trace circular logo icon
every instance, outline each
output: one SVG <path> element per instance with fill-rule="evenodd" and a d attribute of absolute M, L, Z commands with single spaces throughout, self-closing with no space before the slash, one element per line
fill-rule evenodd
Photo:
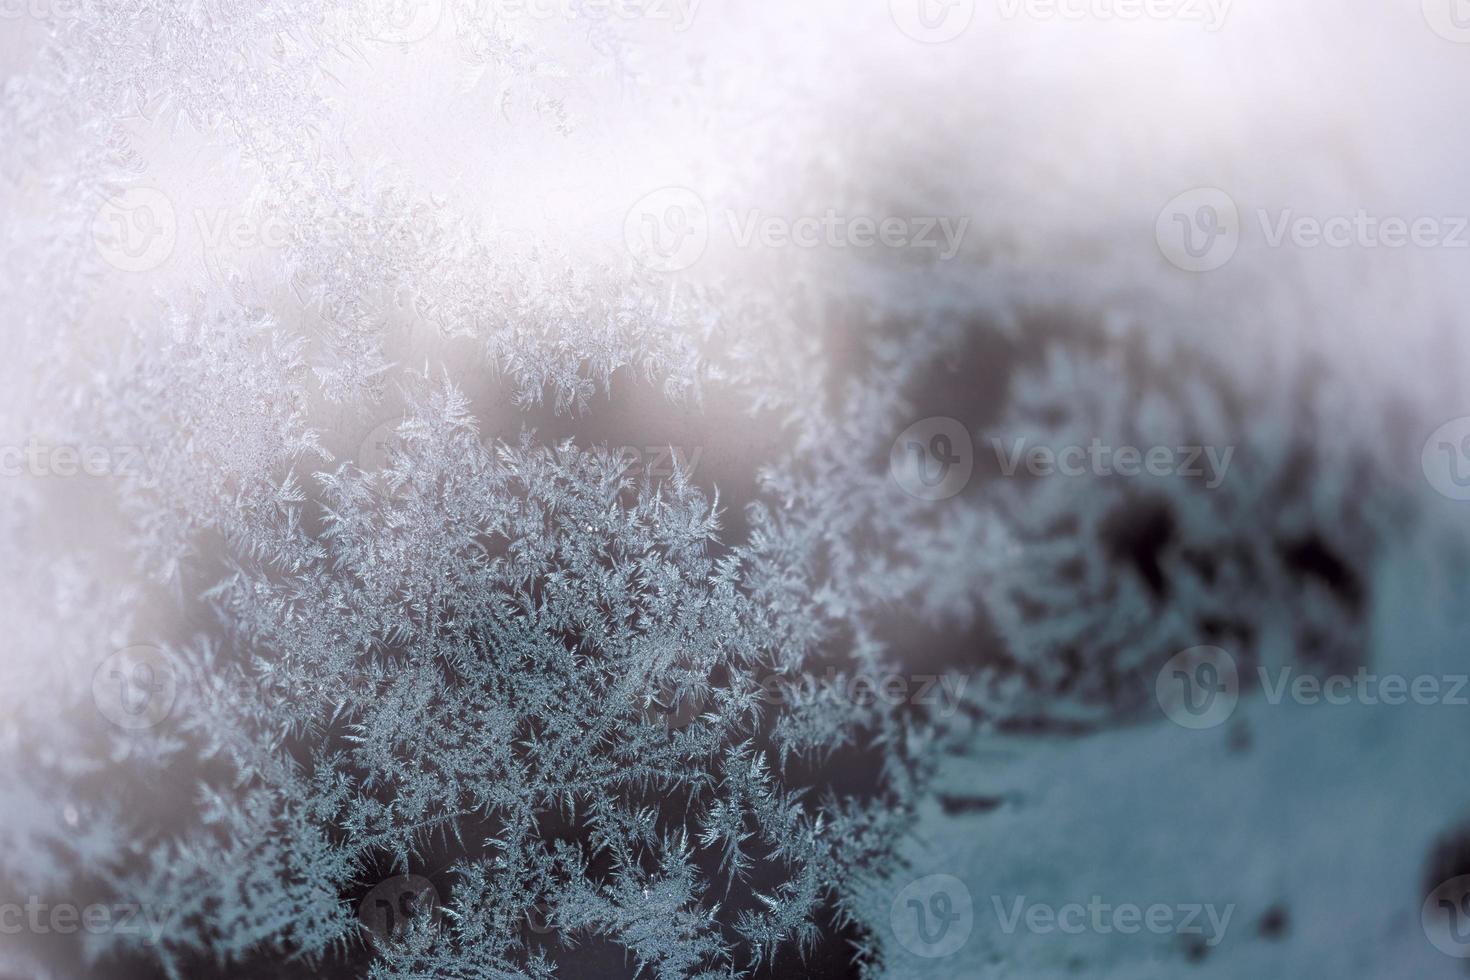
<path fill-rule="evenodd" d="M 912 39 L 929 44 L 942 43 L 955 39 L 968 29 L 973 20 L 976 7 L 975 0 L 889 0 L 891 16 L 900 30 Z"/>
<path fill-rule="evenodd" d="M 95 669 L 92 680 L 93 699 L 99 712 L 112 723 L 123 729 L 134 731 L 150 728 L 162 722 L 171 712 L 178 694 L 178 676 L 174 665 L 162 651 L 152 645 L 134 645 L 111 654 Z"/>
<path fill-rule="evenodd" d="M 1238 208 L 1230 196 L 1219 188 L 1204 187 L 1190 190 L 1176 196 L 1167 203 L 1157 217 L 1155 230 L 1158 247 L 1169 262 L 1179 268 L 1191 272 L 1211 271 L 1222 267 L 1233 257 L 1239 244 L 1240 228 Z"/>
<path fill-rule="evenodd" d="M 1212 728 L 1224 723 L 1233 713 L 1239 699 L 1239 673 L 1233 657 L 1225 650 L 1212 646 L 1198 646 L 1183 651 L 1170 658 L 1156 677 L 1155 693 L 1159 704 L 1168 718 L 1182 727 L 1198 730 Z"/>
<path fill-rule="evenodd" d="M 532 933 L 542 936 L 550 934 L 556 930 L 555 918 L 550 906 L 547 902 L 541 901 L 526 910 L 526 926 Z"/>
<path fill-rule="evenodd" d="M 972 896 L 964 882 L 949 874 L 934 874 L 916 880 L 902 889 L 893 901 L 890 912 L 891 923 L 895 938 L 906 949 L 922 958 L 939 958 L 952 955 L 964 945 L 973 930 L 974 916 Z"/>
<path fill-rule="evenodd" d="M 104 261 L 118 269 L 129 272 L 145 272 L 160 266 L 172 255 L 177 239 L 177 220 L 172 201 L 162 192 L 150 187 L 133 187 L 106 198 L 93 219 L 92 230 L 94 244 Z"/>
<path fill-rule="evenodd" d="M 368 7 L 368 20 L 365 32 L 370 39 L 388 43 L 407 44 L 422 40 L 434 32 L 440 20 L 442 11 L 442 0 L 370 0 Z"/>
<path fill-rule="evenodd" d="M 353 460 L 363 473 L 373 477 L 378 491 L 385 499 L 403 499 L 412 491 L 408 481 L 399 482 L 393 468 L 395 454 L 401 453 L 403 441 L 398 431 L 406 419 L 402 416 L 395 416 L 377 423 L 361 440 Z"/>
<path fill-rule="evenodd" d="M 1464 416 L 1450 421 L 1436 429 L 1425 442 L 1421 452 L 1421 465 L 1425 476 L 1431 487 L 1445 497 L 1460 501 L 1470 500 L 1470 416 Z"/>
<path fill-rule="evenodd" d="M 376 939 L 391 942 L 401 941 L 416 921 L 427 921 L 431 927 L 438 927 L 442 915 L 438 892 L 430 881 L 418 875 L 401 875 L 384 880 L 370 891 L 359 904 L 358 917 L 360 922 Z"/>
<path fill-rule="evenodd" d="M 642 712 L 645 723 L 665 728 L 668 733 L 685 730 L 703 713 L 708 705 L 708 699 L 703 691 L 686 691 L 681 695 L 670 685 L 665 685 L 656 697 L 647 704 Z"/>
<path fill-rule="evenodd" d="M 636 259 L 652 271 L 668 273 L 688 269 L 700 259 L 707 247 L 709 238 L 709 220 L 704 201 L 694 192 L 684 187 L 666 187 L 645 195 L 626 214 L 624 225 L 625 244 Z"/>
<path fill-rule="evenodd" d="M 973 443 L 963 422 L 947 417 L 931 417 L 910 425 L 894 442 L 890 452 L 890 471 L 894 480 L 907 493 L 919 499 L 934 501 L 949 498 L 960 492 L 967 486 L 973 471 L 974 455 Z"/>
<path fill-rule="evenodd" d="M 398 441 L 397 430 L 405 419 L 396 416 L 377 424 L 365 435 L 359 444 L 354 460 L 360 469 L 368 473 L 378 472 L 388 468 L 391 462 L 390 450 Z"/>
<path fill-rule="evenodd" d="M 1470 0 L 1423 0 L 1422 4 L 1423 14 L 1428 25 L 1439 36 L 1456 43 L 1470 43 Z"/>
<path fill-rule="evenodd" d="M 1421 909 L 1421 924 L 1427 938 L 1439 950 L 1449 956 L 1461 959 L 1470 958 L 1470 875 L 1456 877 L 1441 884 L 1428 895 Z"/>

